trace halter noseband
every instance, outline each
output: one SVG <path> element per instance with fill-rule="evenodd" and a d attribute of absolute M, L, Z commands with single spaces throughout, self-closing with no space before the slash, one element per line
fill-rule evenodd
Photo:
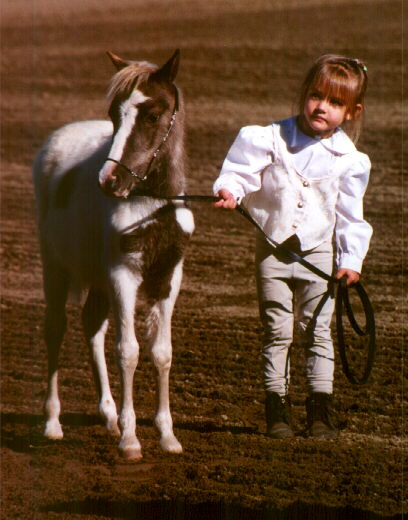
<path fill-rule="evenodd" d="M 161 148 L 167 140 L 169 136 L 174 125 L 176 119 L 176 115 L 179 110 L 179 92 L 177 86 L 173 84 L 174 89 L 175 93 L 175 104 L 171 119 L 167 131 L 160 144 L 156 150 L 153 154 L 151 159 L 143 176 L 141 176 L 123 163 L 115 159 L 108 157 L 105 161 L 110 161 L 115 163 L 126 170 L 131 176 L 136 178 L 140 181 L 145 181 L 149 174 L 153 163 L 160 152 Z"/>

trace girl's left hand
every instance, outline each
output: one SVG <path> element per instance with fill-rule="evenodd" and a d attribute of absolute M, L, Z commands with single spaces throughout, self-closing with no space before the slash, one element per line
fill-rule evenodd
<path fill-rule="evenodd" d="M 353 270 L 344 268 L 340 268 L 336 274 L 336 278 L 339 279 L 345 278 L 347 286 L 351 285 L 358 282 L 360 277 L 359 273 Z"/>

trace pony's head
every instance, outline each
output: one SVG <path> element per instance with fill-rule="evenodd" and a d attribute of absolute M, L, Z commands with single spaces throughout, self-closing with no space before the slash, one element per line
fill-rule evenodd
<path fill-rule="evenodd" d="M 110 103 L 109 114 L 113 124 L 112 144 L 107 159 L 99 173 L 99 185 L 108 196 L 125 197 L 131 194 L 163 196 L 179 194 L 184 188 L 183 153 L 182 139 L 183 135 L 183 113 L 181 107 L 179 92 L 174 83 L 179 63 L 179 50 L 160 68 L 150 63 L 126 61 L 109 52 L 108 54 L 118 71 L 112 79 L 108 93 L 108 99 Z"/>

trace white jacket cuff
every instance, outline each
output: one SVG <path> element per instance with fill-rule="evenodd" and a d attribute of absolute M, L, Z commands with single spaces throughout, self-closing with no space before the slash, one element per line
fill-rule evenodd
<path fill-rule="evenodd" d="M 339 268 L 350 269 L 359 273 L 361 273 L 362 269 L 363 260 L 355 256 L 350 254 L 345 253 L 341 255 L 341 256 L 339 264 Z"/>
<path fill-rule="evenodd" d="M 225 182 L 225 179 L 219 179 L 221 178 L 217 179 L 213 186 L 213 191 L 214 195 L 222 189 L 227 189 L 233 195 L 235 199 L 239 201 L 244 195 L 244 193 L 242 187 L 241 187 L 235 183 L 230 182 L 228 183 Z"/>

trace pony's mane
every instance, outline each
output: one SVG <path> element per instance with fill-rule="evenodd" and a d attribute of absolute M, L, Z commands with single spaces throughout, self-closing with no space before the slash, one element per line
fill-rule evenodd
<path fill-rule="evenodd" d="M 118 95 L 129 95 L 132 90 L 148 80 L 150 74 L 158 70 L 158 66 L 145 61 L 140 62 L 132 62 L 127 66 L 117 72 L 113 77 L 110 84 L 107 95 L 108 102 L 110 102 Z"/>

